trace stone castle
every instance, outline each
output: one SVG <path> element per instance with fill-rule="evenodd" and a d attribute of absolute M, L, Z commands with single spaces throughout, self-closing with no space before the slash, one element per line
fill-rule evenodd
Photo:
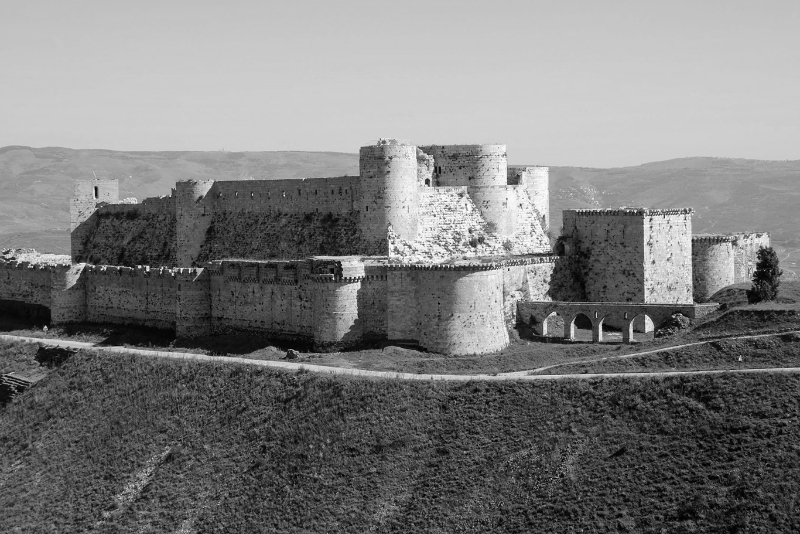
<path fill-rule="evenodd" d="M 770 243 L 765 233 L 691 236 L 692 209 L 564 210 L 561 235 L 551 247 L 548 167 L 508 167 L 505 145 L 448 145 L 418 146 L 385 139 L 360 149 L 360 176 L 294 180 L 180 181 L 168 197 L 120 201 L 117 180 L 77 181 L 71 204 L 71 265 L 45 266 L 13 262 L 0 263 L 0 306 L 35 313 L 55 324 L 77 322 L 132 324 L 172 330 L 185 337 L 238 332 L 307 342 L 324 351 L 376 341 L 399 342 L 446 354 L 486 354 L 509 345 L 509 331 L 520 321 L 531 322 L 538 333 L 573 338 L 576 317 L 584 315 L 591 321 L 595 340 L 602 340 L 603 325 L 621 328 L 624 341 L 676 312 L 695 318 L 714 307 L 700 304 L 724 286 L 751 279 L 757 249 Z"/>

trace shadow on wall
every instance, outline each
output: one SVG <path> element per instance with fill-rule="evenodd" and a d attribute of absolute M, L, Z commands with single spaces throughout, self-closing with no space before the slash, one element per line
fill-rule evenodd
<path fill-rule="evenodd" d="M 586 302 L 587 299 L 586 294 L 585 283 L 579 263 L 575 258 L 568 256 L 560 256 L 555 263 L 551 277 L 547 295 L 551 300 L 556 301 Z"/>
<path fill-rule="evenodd" d="M 174 213 L 164 212 L 160 213 L 140 210 L 138 205 L 114 205 L 99 209 L 78 225 L 71 235 L 72 259 L 74 263 L 88 263 L 98 265 L 113 265 L 133 267 L 140 265 L 172 267 L 176 266 L 176 221 Z"/>

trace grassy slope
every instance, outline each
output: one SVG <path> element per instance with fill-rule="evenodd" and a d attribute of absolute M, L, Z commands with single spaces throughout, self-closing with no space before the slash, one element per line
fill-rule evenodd
<path fill-rule="evenodd" d="M 197 532 L 552 532 L 585 531 L 677 532 L 796 531 L 800 528 L 797 512 L 800 474 L 799 376 L 779 376 L 547 383 L 416 383 L 335 378 L 240 367 L 79 354 L 0 412 L 0 532 L 172 532 L 193 522 Z M 166 446 L 174 447 L 138 500 L 115 517 L 97 524 L 135 472 Z"/>
<path fill-rule="evenodd" d="M 68 202 L 74 180 L 98 177 L 120 178 L 121 196 L 149 197 L 168 194 L 176 180 L 192 178 L 209 179 L 267 179 L 354 175 L 358 173 L 357 154 L 310 152 L 124 152 L 54 148 L 0 147 L 0 183 L 5 195 L 0 201 L 0 246 L 30 247 L 61 253 L 68 253 Z M 800 161 L 766 161 L 720 158 L 686 158 L 623 168 L 599 169 L 551 166 L 551 220 L 560 225 L 562 208 L 617 207 L 623 205 L 641 205 L 659 207 L 695 207 L 694 232 L 727 232 L 743 230 L 765 230 L 771 233 L 781 255 L 786 270 L 796 275 L 800 244 L 796 230 L 800 225 L 800 216 L 795 208 L 800 202 L 800 191 L 796 186 L 800 173 Z"/>

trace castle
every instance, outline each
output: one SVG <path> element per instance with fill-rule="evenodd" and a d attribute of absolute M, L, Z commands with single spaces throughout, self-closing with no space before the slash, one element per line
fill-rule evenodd
<path fill-rule="evenodd" d="M 446 145 L 418 146 L 384 139 L 360 149 L 360 176 L 294 180 L 180 181 L 168 197 L 120 201 L 117 180 L 78 181 L 70 204 L 72 265 L 50 267 L 11 262 L 0 263 L 0 306 L 38 314 L 54 323 L 86 322 L 132 324 L 169 329 L 184 337 L 236 332 L 307 341 L 319 349 L 336 349 L 379 340 L 407 343 L 445 354 L 486 354 L 509 345 L 509 331 L 520 321 L 531 322 L 539 333 L 573 336 L 575 320 L 581 313 L 591 320 L 596 341 L 602 340 L 603 325 L 622 328 L 625 341 L 675 312 L 696 318 L 714 307 L 700 304 L 721 287 L 751 278 L 756 249 L 770 243 L 767 233 L 691 236 L 692 209 L 564 210 L 562 231 L 553 251 L 549 237 L 549 169 L 545 167 L 508 167 L 505 145 Z"/>

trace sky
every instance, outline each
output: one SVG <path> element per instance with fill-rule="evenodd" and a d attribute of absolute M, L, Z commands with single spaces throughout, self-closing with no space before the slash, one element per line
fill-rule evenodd
<path fill-rule="evenodd" d="M 0 146 L 16 145 L 125 150 L 291 150 L 351 152 L 384 136 L 421 144 L 506 143 L 510 163 L 560 166 L 615 167 L 690 156 L 709 156 L 783 160 L 800 158 L 800 3 L 796 1 L 635 0 L 517 0 L 289 1 L 3 0 L 0 4 Z"/>

